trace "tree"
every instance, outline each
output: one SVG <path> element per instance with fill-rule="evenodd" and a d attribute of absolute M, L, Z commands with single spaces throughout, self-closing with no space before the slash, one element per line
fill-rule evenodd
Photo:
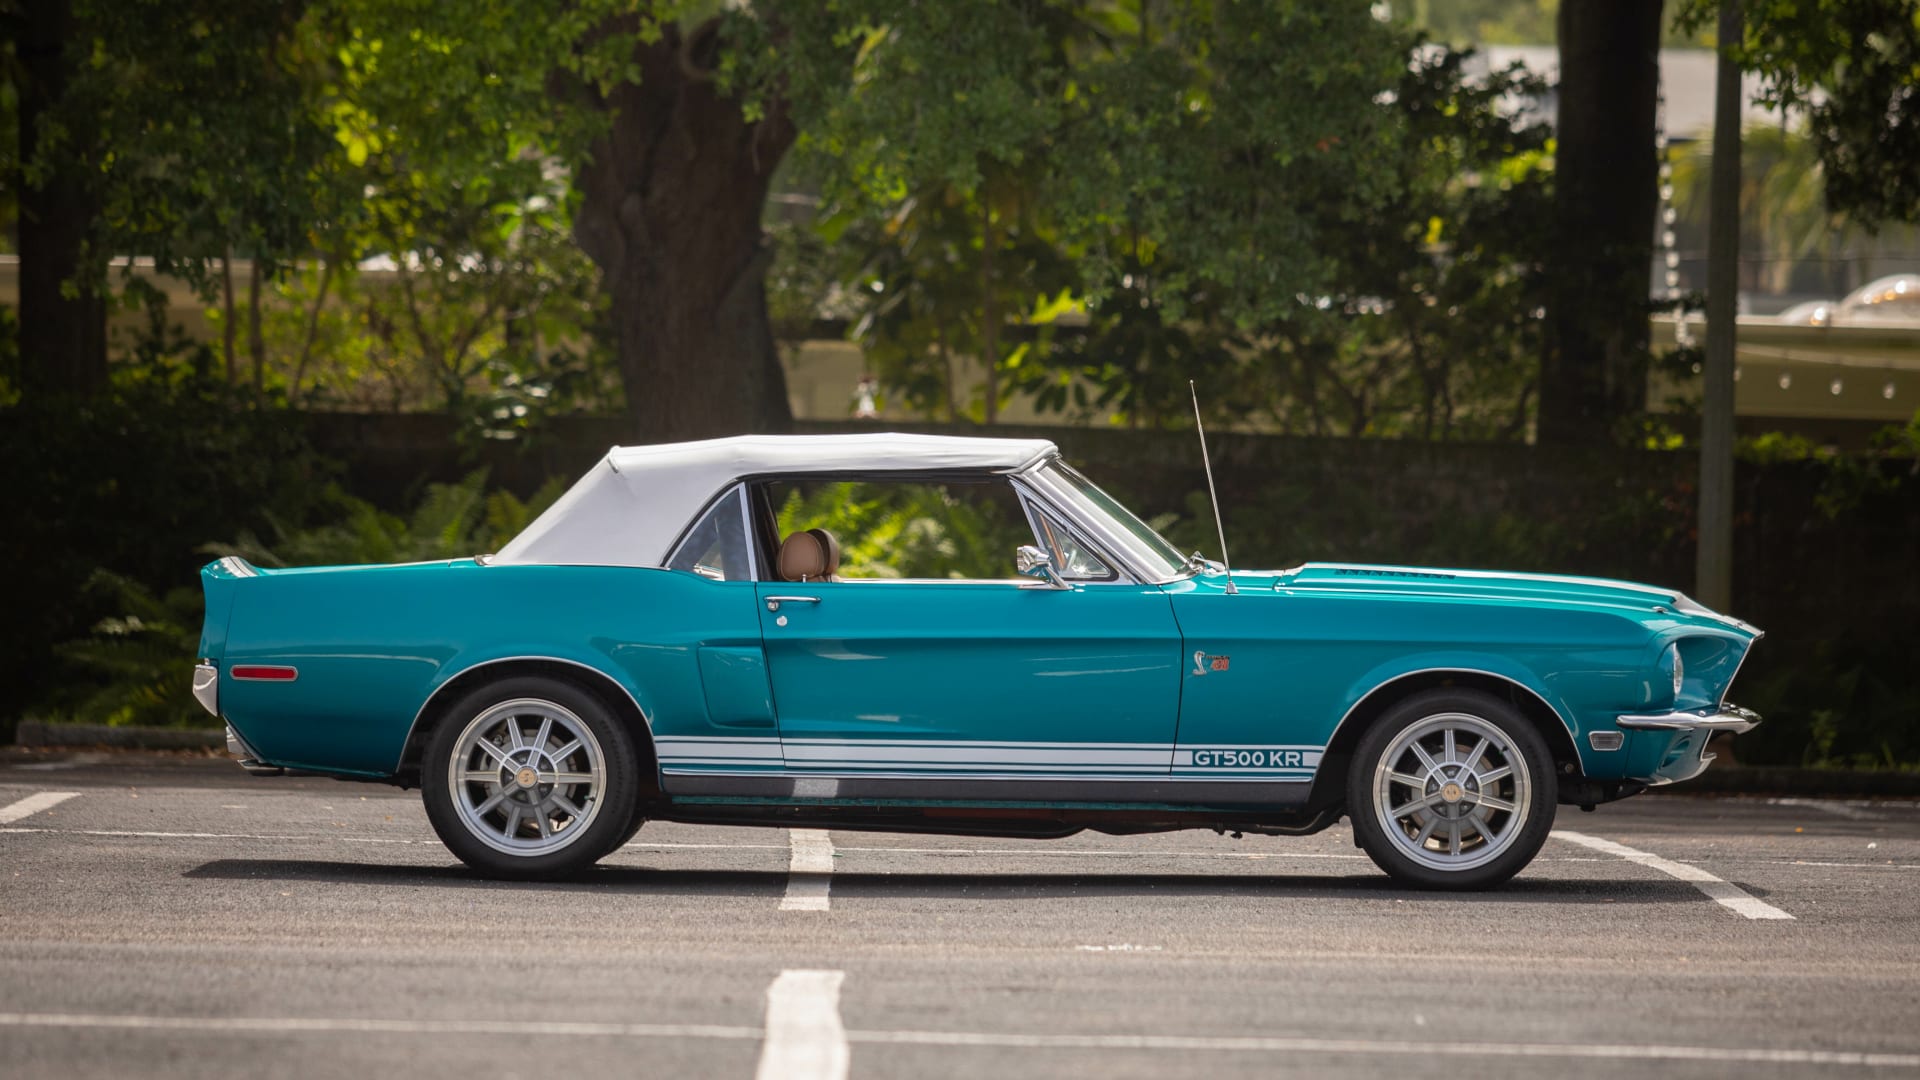
<path fill-rule="evenodd" d="M 877 179 L 934 173 L 929 191 L 900 181 L 849 194 L 831 182 L 826 227 L 837 230 L 853 214 L 876 252 L 853 294 L 865 310 L 855 330 L 884 375 L 918 409 L 946 414 L 952 355 L 976 344 L 981 293 L 975 268 L 985 247 L 977 202 L 961 193 L 971 167 L 1002 203 L 997 257 L 1003 309 L 1022 326 L 1000 364 L 1009 383 L 1042 409 L 1154 426 L 1187 422 L 1187 379 L 1198 378 L 1219 418 L 1316 433 L 1515 437 L 1525 433 L 1534 391 L 1548 129 L 1513 117 L 1503 103 L 1542 90 L 1517 70 L 1469 79 L 1460 53 L 1429 49 L 1412 34 L 1371 19 L 1292 28 L 1299 54 L 1259 38 L 1260 13 L 1242 23 L 1207 5 L 1156 5 L 1145 45 L 1138 26 L 1063 25 L 1064 47 L 1025 53 L 1060 58 L 1055 74 L 1020 76 L 1029 92 L 996 98 L 1038 102 L 1041 86 L 1071 87 L 1055 117 L 1040 117 L 1028 146 L 1067 145 L 1043 154 L 1022 149 L 1020 169 L 955 156 L 936 174 L 941 148 L 875 146 L 866 161 Z M 1333 75 L 1316 68 L 1333 38 L 1365 62 Z M 893 109 L 927 109 L 863 72 L 857 81 Z M 1257 53 L 1283 54 L 1284 79 L 1251 69 Z M 976 84 L 942 96 L 997 97 Z M 860 131 L 893 132 L 897 124 L 862 122 Z M 958 127 L 994 126 L 984 115 Z M 876 212 L 859 219 L 863 196 Z"/>
<path fill-rule="evenodd" d="M 102 201 L 95 178 L 97 147 L 89 146 L 58 117 L 75 81 L 75 0 L 43 0 L 5 9 L 4 16 L 16 48 L 17 146 L 6 181 L 18 200 L 18 234 L 21 257 L 19 352 L 22 389 L 33 397 L 93 393 L 106 384 L 104 269 L 95 229 Z"/>
<path fill-rule="evenodd" d="M 1869 231 L 1886 222 L 1920 223 L 1920 0 L 1748 0 L 1744 5 L 1744 32 L 1733 56 L 1743 69 L 1761 75 L 1764 102 L 1786 109 L 1804 110 L 1824 176 L 1828 207 Z M 1716 0 L 1682 0 L 1678 23 L 1695 28 L 1710 24 L 1720 8 Z"/>
<path fill-rule="evenodd" d="M 1407 57 L 1403 33 L 1357 5 L 1187 0 L 1080 7 L 1043 3 L 961 8 L 880 25 L 856 55 L 852 91 L 807 116 L 800 145 L 843 164 L 824 176 L 830 210 L 871 214 L 918 264 L 904 289 L 887 282 L 867 300 L 877 318 L 862 325 L 894 336 L 908 358 L 938 354 L 956 327 L 972 328 L 990 380 L 986 401 L 998 399 L 1000 372 L 1051 408 L 1119 408 L 1133 423 L 1183 415 L 1186 378 L 1236 369 L 1225 340 L 1270 322 L 1324 289 L 1343 214 L 1368 215 L 1395 183 L 1385 167 L 1397 135 L 1375 99 L 1395 88 Z M 1040 321 L 1068 308 L 1086 317 L 1087 333 L 1059 332 L 1055 356 L 1034 347 L 1030 331 L 1010 350 L 1000 340 L 1003 321 Z"/>
<path fill-rule="evenodd" d="M 1657 203 L 1654 137 L 1662 0 L 1564 0 L 1559 9 L 1560 80 L 1555 167 L 1554 261 L 1549 266 L 1548 330 L 1542 360 L 1538 438 L 1543 442 L 1594 444 L 1619 438 L 1621 424 L 1644 411 L 1654 215 Z"/>
<path fill-rule="evenodd" d="M 18 195 L 22 272 L 20 341 L 24 384 L 32 397 L 92 393 L 106 384 L 107 269 L 111 255 L 148 255 L 159 269 L 209 287 L 211 268 L 239 247 L 270 275 L 276 262 L 305 249 L 307 227 L 316 215 L 315 163 L 334 146 L 325 127 L 308 111 L 309 91 L 326 64 L 316 41 L 300 34 L 302 6 L 269 0 L 33 0 L 0 7 L 0 17 L 17 35 L 18 64 L 8 71 L 18 99 L 19 120 L 8 180 Z"/>
<path fill-rule="evenodd" d="M 846 50 L 790 32 L 780 3 L 716 12 L 709 5 L 668 2 L 634 5 L 598 0 L 558 8 L 531 0 L 486 0 L 462 6 L 330 0 L 328 9 L 348 32 L 365 74 L 348 95 L 364 121 L 372 153 L 392 151 L 409 171 L 437 177 L 496 176 L 504 163 L 555 169 L 570 179 L 573 236 L 599 269 L 634 437 L 668 440 L 786 427 L 790 414 L 767 311 L 764 279 L 771 252 L 760 226 L 770 179 L 795 137 L 785 73 L 837 54 L 837 79 L 846 78 Z"/>

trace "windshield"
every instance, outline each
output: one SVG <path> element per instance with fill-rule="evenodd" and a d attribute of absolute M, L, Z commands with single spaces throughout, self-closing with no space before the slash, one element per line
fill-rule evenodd
<path fill-rule="evenodd" d="M 1107 526 L 1104 531 L 1111 542 L 1122 545 L 1132 561 L 1162 579 L 1181 576 L 1192 569 L 1189 560 L 1169 542 L 1117 501 L 1081 474 L 1056 458 L 1043 465 L 1040 472 L 1052 482 L 1047 485 L 1050 489 L 1074 501 L 1084 517 Z"/>

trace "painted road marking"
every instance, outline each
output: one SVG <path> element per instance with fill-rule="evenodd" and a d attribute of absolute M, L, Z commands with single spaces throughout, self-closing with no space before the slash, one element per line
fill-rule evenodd
<path fill-rule="evenodd" d="M 834 970 L 785 970 L 768 986 L 765 1038 L 755 1080 L 845 1080 L 849 1072 L 850 1054 L 848 1038 L 839 1013 L 839 995 L 845 972 Z"/>
<path fill-rule="evenodd" d="M 829 909 L 829 896 L 835 849 L 827 831 L 818 829 L 790 829 L 789 836 L 791 854 L 787 889 L 778 910 L 793 911 L 824 911 Z"/>
<path fill-rule="evenodd" d="M 41 792 L 26 797 L 0 809 L 0 824 L 10 824 L 42 811 L 47 810 L 79 795 L 79 792 Z"/>
<path fill-rule="evenodd" d="M 624 1024 L 571 1022 L 287 1017 L 206 1017 L 76 1014 L 0 1013 L 0 1027 L 27 1028 L 96 1028 L 126 1030 L 189 1031 L 255 1034 L 349 1033 L 376 1034 L 483 1035 L 494 1033 L 522 1036 L 589 1036 L 643 1038 L 697 1038 L 731 1040 L 759 1040 L 766 1034 L 761 1027 L 676 1024 Z"/>
<path fill-rule="evenodd" d="M 1801 798 L 1768 798 L 1767 805 L 1813 809 L 1851 820 L 1866 821 L 1880 821 L 1885 820 L 1883 815 L 1837 800 L 1821 800 Z"/>
<path fill-rule="evenodd" d="M 1601 851 L 1658 871 L 1691 884 L 1718 903 L 1750 919 L 1793 920 L 1793 916 L 1752 896 L 1741 889 L 1697 867 L 1677 862 L 1604 839 L 1573 831 L 1556 829 L 1550 835 L 1591 849 Z"/>
<path fill-rule="evenodd" d="M 1920 1068 L 1920 1054 L 1852 1050 L 1658 1045 L 1400 1041 L 1273 1036 L 1251 1037 L 1216 1036 L 1051 1034 L 847 1030 L 842 1033 L 847 1044 L 1109 1050 L 1211 1051 L 1362 1056 L 1380 1055 L 1660 1061 L 1913 1069 Z M 0 1013 L 0 1028 L 149 1030 L 271 1035 L 326 1033 L 461 1035 L 520 1037 L 547 1035 L 628 1038 L 690 1038 L 739 1041 L 771 1039 L 773 1032 L 773 992 L 770 987 L 768 1027 L 512 1021 L 501 1019 L 439 1020 L 279 1017 L 204 1017 L 42 1013 Z M 836 972 L 789 973 L 793 974 L 840 975 Z"/>

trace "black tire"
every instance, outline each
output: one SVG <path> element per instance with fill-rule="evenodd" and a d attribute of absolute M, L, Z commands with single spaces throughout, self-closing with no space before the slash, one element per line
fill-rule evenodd
<path fill-rule="evenodd" d="M 430 738 L 422 762 L 423 799 L 430 822 L 447 848 L 467 865 L 489 877 L 511 880 L 545 880 L 577 873 L 607 854 L 637 822 L 638 768 L 630 736 L 611 710 L 594 694 L 570 682 L 539 676 L 513 676 L 479 687 L 448 706 Z M 453 782 L 455 768 L 474 778 L 489 769 L 498 770 L 499 782 L 474 779 Z M 530 729 L 537 739 L 543 719 L 553 721 L 543 746 L 526 736 Z M 548 783 L 546 777 L 598 777 L 583 783 Z M 518 741 L 506 733 L 509 724 L 520 730 Z M 549 755 L 578 746 L 556 761 Z"/>
<path fill-rule="evenodd" d="M 1469 890 L 1490 888 L 1509 880 L 1535 857 L 1550 831 L 1557 807 L 1557 783 L 1551 751 L 1538 729 L 1513 706 L 1488 693 L 1470 689 L 1442 688 L 1421 692 L 1393 705 L 1367 730 L 1354 753 L 1347 777 L 1348 812 L 1358 843 L 1381 869 L 1402 883 L 1429 889 Z M 1453 757 L 1446 757 L 1447 738 L 1453 739 Z"/>
<path fill-rule="evenodd" d="M 636 803 L 630 822 L 602 856 L 619 851 L 629 843 L 647 821 L 644 806 Z"/>

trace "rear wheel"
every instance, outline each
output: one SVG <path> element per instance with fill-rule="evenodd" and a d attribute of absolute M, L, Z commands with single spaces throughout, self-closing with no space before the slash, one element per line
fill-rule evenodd
<path fill-rule="evenodd" d="M 537 879 L 561 876 L 583 869 L 611 850 L 636 820 L 637 766 L 628 734 L 597 697 L 569 683 L 541 676 L 507 678 L 477 689 L 451 706 L 431 739 L 424 759 L 423 796 L 430 821 L 446 846 L 465 863 L 490 876 L 513 879 Z"/>
<path fill-rule="evenodd" d="M 1536 728 L 1511 705 L 1481 691 L 1448 688 L 1420 693 L 1390 708 L 1365 735 L 1357 749 L 1348 776 L 1348 808 L 1358 842 L 1378 866 L 1400 881 L 1427 888 L 1471 889 L 1491 887 L 1509 879 L 1536 856 L 1551 827 L 1558 800 L 1550 750 Z"/>

